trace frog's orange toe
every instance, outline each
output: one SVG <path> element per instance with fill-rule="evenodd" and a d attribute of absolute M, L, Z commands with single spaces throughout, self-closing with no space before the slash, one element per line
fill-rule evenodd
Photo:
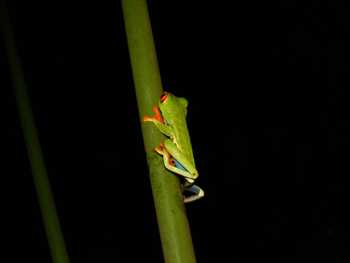
<path fill-rule="evenodd" d="M 155 105 L 152 109 L 153 113 L 154 111 L 154 116 L 149 116 L 145 115 L 143 118 L 144 123 L 145 122 L 149 121 L 153 121 L 154 123 L 154 121 L 162 123 L 164 123 L 164 120 L 158 107 L 156 106 Z"/>
<path fill-rule="evenodd" d="M 148 116 L 144 116 L 143 118 L 143 122 L 151 121 L 152 119 L 152 117 Z"/>
<path fill-rule="evenodd" d="M 160 143 L 160 145 L 156 147 L 155 148 L 154 150 L 159 154 L 165 156 L 167 159 L 171 157 L 170 156 L 164 145 L 164 143 Z"/>
<path fill-rule="evenodd" d="M 153 106 L 153 107 L 152 109 L 155 114 L 154 118 L 159 121 L 159 122 L 164 123 L 164 121 L 160 111 L 158 107 L 157 106 Z"/>

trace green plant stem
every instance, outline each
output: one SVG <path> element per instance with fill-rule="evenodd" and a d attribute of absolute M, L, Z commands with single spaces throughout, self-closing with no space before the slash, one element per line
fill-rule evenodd
<path fill-rule="evenodd" d="M 154 152 L 154 148 L 165 138 L 151 123 L 141 123 L 144 143 L 150 175 L 152 189 L 156 211 L 165 262 L 170 263 L 191 263 L 196 262 L 192 242 L 190 231 L 178 178 L 169 172 L 165 170 L 162 158 Z M 162 87 L 158 64 L 153 39 L 146 1 L 144 0 L 123 0 L 122 5 L 124 20 L 135 87 L 140 119 L 145 115 L 152 115 L 152 107 L 158 104 L 159 98 L 162 92 Z"/>
<path fill-rule="evenodd" d="M 55 207 L 54 200 L 51 191 L 46 168 L 44 163 L 43 156 L 38 137 L 37 131 L 35 126 L 26 85 L 19 58 L 16 51 L 14 37 L 11 28 L 8 10 L 6 8 L 4 1 L 1 0 L 0 6 L 1 26 L 4 41 L 7 52 L 8 59 L 13 81 L 13 85 L 15 90 L 15 96 L 19 114 L 20 121 L 31 166 L 33 178 L 42 215 L 53 263 L 69 263 L 69 260 Z"/>

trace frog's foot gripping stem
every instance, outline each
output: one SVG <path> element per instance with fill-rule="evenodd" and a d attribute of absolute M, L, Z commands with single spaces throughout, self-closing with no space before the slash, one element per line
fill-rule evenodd
<path fill-rule="evenodd" d="M 153 122 L 159 122 L 163 124 L 164 122 L 164 120 L 158 107 L 157 106 L 153 106 L 152 109 L 153 113 L 154 111 L 154 116 L 144 116 L 143 119 L 144 122 L 150 121 Z"/>

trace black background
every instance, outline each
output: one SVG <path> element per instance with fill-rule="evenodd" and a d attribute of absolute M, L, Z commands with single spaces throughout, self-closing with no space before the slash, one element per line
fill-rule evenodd
<path fill-rule="evenodd" d="M 350 12 L 342 2 L 335 2 L 324 5 L 317 0 L 298 4 L 293 1 L 266 1 L 248 4 L 193 1 L 148 1 L 163 84 L 166 89 L 189 100 L 188 122 L 197 165 L 200 175 L 198 183 L 206 192 L 206 198 L 186 206 L 198 262 L 252 262 L 263 260 L 271 262 L 344 262 L 350 259 L 349 223 L 346 179 L 349 174 L 350 119 L 348 113 Z M 95 2 L 83 1 L 15 1 L 9 2 L 18 51 L 20 55 L 51 183 L 68 248 L 72 262 L 163 262 L 142 140 L 120 3 L 116 0 Z M 34 189 L 16 109 L 4 47 L 1 43 L 1 104 L 5 105 L 3 150 L 6 155 L 2 168 L 2 187 L 5 192 L 3 214 L 9 234 L 6 238 L 6 245 L 15 251 L 10 262 L 22 262 L 23 255 L 32 262 L 50 262 L 49 252 Z"/>

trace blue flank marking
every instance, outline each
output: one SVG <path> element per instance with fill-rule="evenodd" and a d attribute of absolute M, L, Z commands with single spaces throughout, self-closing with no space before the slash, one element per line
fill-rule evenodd
<path fill-rule="evenodd" d="M 184 171 L 188 171 L 180 164 L 182 163 L 180 163 L 176 160 L 174 158 L 175 166 L 175 167 Z"/>

